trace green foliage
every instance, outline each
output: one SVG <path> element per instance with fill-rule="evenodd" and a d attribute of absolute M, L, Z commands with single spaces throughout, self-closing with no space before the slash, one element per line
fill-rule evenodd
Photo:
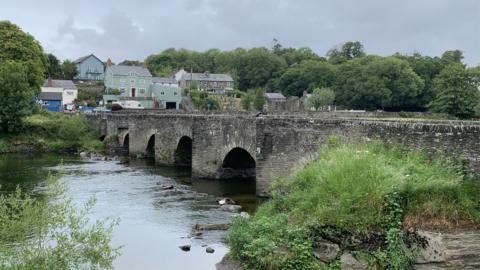
<path fill-rule="evenodd" d="M 339 47 L 336 47 L 332 49 L 327 53 L 328 61 L 334 64 L 339 64 L 356 58 L 360 58 L 364 56 L 365 56 L 365 54 L 363 44 L 362 45 L 359 41 L 353 42 L 350 41 L 343 44 Z"/>
<path fill-rule="evenodd" d="M 73 80 L 74 77 L 78 75 L 79 72 L 75 64 L 69 60 L 64 60 L 61 66 L 63 75 L 63 78 L 67 80 Z"/>
<path fill-rule="evenodd" d="M 293 66 L 286 70 L 279 79 L 278 86 L 282 91 L 282 93 L 288 96 L 301 96 L 305 90 L 313 90 L 313 87 L 330 87 L 333 83 L 335 79 L 335 69 L 333 65 L 327 62 L 321 61 L 307 60 Z"/>
<path fill-rule="evenodd" d="M 414 105 L 417 97 L 421 92 L 424 86 L 422 79 L 413 71 L 407 62 L 393 57 L 385 57 L 370 56 L 346 62 L 339 67 L 337 78 L 334 87 L 339 104 L 343 104 L 355 109 L 365 109 L 369 110 L 389 108 L 399 108 L 408 107 Z"/>
<path fill-rule="evenodd" d="M 406 248 L 402 231 L 411 227 L 419 228 L 454 229 L 460 226 L 480 226 L 479 185 L 464 175 L 459 164 L 453 160 L 439 159 L 432 160 L 420 153 L 408 152 L 378 143 L 358 144 L 339 144 L 337 139 L 332 139 L 330 146 L 323 149 L 317 159 L 309 164 L 289 178 L 275 181 L 271 191 L 272 197 L 270 201 L 262 205 L 254 216 L 247 220 L 239 219 L 234 222 L 228 237 L 232 256 L 243 263 L 247 269 L 290 269 L 289 265 L 297 265 L 299 269 L 319 269 L 318 261 L 312 257 L 311 249 L 315 240 L 324 235 L 331 233 L 361 236 L 374 232 L 381 232 L 385 237 L 385 245 L 371 255 L 374 261 L 383 268 L 394 269 L 403 269 L 410 264 L 414 256 L 413 251 Z"/>
<path fill-rule="evenodd" d="M 23 132 L 18 134 L 14 134 L 0 138 L 0 147 L 4 141 L 6 146 L 0 148 L 0 152 L 13 152 L 22 151 L 24 145 L 29 145 L 36 146 L 32 149 L 26 148 L 30 151 L 36 151 L 44 149 L 48 151 L 67 150 L 84 149 L 93 151 L 103 149 L 104 145 L 98 140 L 98 136 L 88 125 L 83 115 L 67 115 L 43 111 L 41 112 L 24 118 L 24 125 Z M 21 144 L 17 146 L 11 142 L 18 142 Z"/>
<path fill-rule="evenodd" d="M 119 65 L 134 66 L 143 66 L 143 62 L 136 60 L 123 60 L 123 61 L 119 63 Z"/>
<path fill-rule="evenodd" d="M 77 210 L 75 206 L 65 194 L 66 188 L 53 177 L 50 176 L 45 196 L 32 198 L 18 188 L 13 194 L 0 195 L 0 247 L 0 268 L 5 270 L 26 269 L 36 270 L 93 269 L 113 269 L 112 263 L 115 258 L 119 256 L 119 248 L 110 246 L 113 228 L 117 221 L 99 220 L 93 223 L 87 218 L 95 202 L 94 198 L 90 199 L 83 208 Z"/>
<path fill-rule="evenodd" d="M 55 55 L 54 55 L 50 53 L 46 55 L 47 60 L 46 63 L 45 77 L 50 77 L 54 79 L 59 79 L 63 78 L 62 70 L 61 67 L 60 62 Z"/>
<path fill-rule="evenodd" d="M 204 91 L 198 91 L 190 90 L 189 93 L 190 97 L 195 108 L 202 110 L 216 110 L 220 109 L 220 102 L 219 98 L 214 95 L 208 93 Z"/>
<path fill-rule="evenodd" d="M 32 105 L 35 95 L 34 89 L 29 86 L 26 67 L 20 63 L 9 60 L 1 62 L 0 67 L 0 129 L 9 132 L 19 131 L 22 126 L 22 118 L 31 113 Z"/>
<path fill-rule="evenodd" d="M 7 21 L 0 21 L 0 128 L 4 131 L 18 131 L 22 124 L 21 118 L 30 113 L 34 105 L 34 96 L 40 91 L 40 85 L 43 81 L 43 77 L 46 59 L 44 55 L 41 47 L 35 39 L 30 35 L 24 32 L 17 26 Z"/>
<path fill-rule="evenodd" d="M 29 34 L 22 31 L 18 26 L 7 21 L 0 21 L 0 65 L 9 60 L 14 61 L 24 66 L 28 84 L 32 88 L 31 90 L 38 94 L 40 86 L 43 82 L 46 63 L 46 58 L 44 55 L 43 50 L 39 43 Z"/>
<path fill-rule="evenodd" d="M 453 63 L 444 68 L 436 78 L 434 81 L 435 99 L 429 105 L 430 109 L 434 112 L 449 114 L 461 118 L 472 118 L 476 113 L 476 107 L 479 103 L 479 91 L 475 84 L 474 80 L 462 64 L 457 63 Z"/>
<path fill-rule="evenodd" d="M 249 111 L 252 109 L 252 104 L 254 100 L 255 96 L 255 94 L 254 90 L 248 90 L 241 98 L 241 105 L 244 110 Z"/>
<path fill-rule="evenodd" d="M 320 108 L 326 106 L 333 105 L 333 103 L 335 99 L 335 93 L 329 88 L 315 88 L 311 96 L 309 97 L 308 102 L 310 106 L 315 108 L 316 112 Z"/>
<path fill-rule="evenodd" d="M 253 103 L 254 108 L 258 111 L 260 111 L 264 109 L 265 101 L 265 90 L 259 88 L 255 90 L 255 94 L 254 98 Z"/>

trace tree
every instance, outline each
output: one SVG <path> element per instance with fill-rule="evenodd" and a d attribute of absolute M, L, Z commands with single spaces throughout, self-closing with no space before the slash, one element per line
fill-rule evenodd
<path fill-rule="evenodd" d="M 306 60 L 289 68 L 283 73 L 279 79 L 278 87 L 279 87 L 284 95 L 289 96 L 301 96 L 305 90 L 312 90 L 316 87 L 331 87 L 335 79 L 335 69 L 333 65 L 327 62 L 315 60 Z"/>
<path fill-rule="evenodd" d="M 343 44 L 339 47 L 336 47 L 330 50 L 327 54 L 328 59 L 331 63 L 335 64 L 339 64 L 344 62 L 350 60 L 362 57 L 366 56 L 365 55 L 364 48 L 362 44 L 358 41 L 352 42 L 351 41 Z"/>
<path fill-rule="evenodd" d="M 23 64 L 10 60 L 1 62 L 0 67 L 0 129 L 9 132 L 14 132 L 19 130 L 22 126 L 22 118 L 30 114 L 32 106 L 36 93 L 34 88 L 29 85 L 27 73 L 27 69 Z"/>
<path fill-rule="evenodd" d="M 308 102 L 311 107 L 314 107 L 315 110 L 318 111 L 318 109 L 323 107 L 326 106 L 332 105 L 335 99 L 335 95 L 334 91 L 329 88 L 318 88 L 314 89 L 313 94 L 309 97 Z"/>
<path fill-rule="evenodd" d="M 475 109 L 479 102 L 479 91 L 475 84 L 471 74 L 469 74 L 465 68 L 465 66 L 459 63 L 452 63 L 444 68 L 436 78 L 434 81 L 435 99 L 429 105 L 432 112 L 444 113 L 461 118 L 472 118 L 475 114 Z"/>
<path fill-rule="evenodd" d="M 0 21 L 0 65 L 2 65 L 4 61 L 12 60 L 23 65 L 26 71 L 26 74 L 29 87 L 37 94 L 40 90 L 40 86 L 43 82 L 46 63 L 46 58 L 40 45 L 31 35 L 22 31 L 18 26 L 7 21 Z"/>
<path fill-rule="evenodd" d="M 265 103 L 265 92 L 263 89 L 259 88 L 255 90 L 255 95 L 253 103 L 255 109 L 259 111 L 263 110 Z"/>
<path fill-rule="evenodd" d="M 457 63 L 462 63 L 463 58 L 464 60 L 463 52 L 459 50 L 448 50 L 450 51 L 445 51 L 442 55 L 441 59 L 446 63 L 444 64 Z"/>
<path fill-rule="evenodd" d="M 239 86 L 240 90 L 244 90 L 254 88 L 266 86 L 269 81 L 280 76 L 286 67 L 286 63 L 284 59 L 271 53 L 266 48 L 255 48 L 250 50 L 240 58 L 239 65 L 237 68 L 239 79 Z"/>
<path fill-rule="evenodd" d="M 62 71 L 61 67 L 60 62 L 55 55 L 49 53 L 49 54 L 46 55 L 47 62 L 46 60 L 47 67 L 46 65 L 45 77 L 50 77 L 54 79 L 58 79 L 62 78 Z"/>
<path fill-rule="evenodd" d="M 125 60 L 121 62 L 120 61 L 119 65 L 136 66 L 143 66 L 143 62 L 136 60 Z"/>
<path fill-rule="evenodd" d="M 78 70 L 75 64 L 69 60 L 65 60 L 62 64 L 62 66 L 63 78 L 67 80 L 74 80 L 72 79 L 79 74 Z"/>
<path fill-rule="evenodd" d="M 254 91 L 252 90 L 248 90 L 241 98 L 241 105 L 244 110 L 249 111 L 250 111 L 252 106 L 252 102 L 254 101 Z"/>
<path fill-rule="evenodd" d="M 423 82 L 419 76 L 415 74 L 407 62 L 391 57 L 368 56 L 346 62 L 341 65 L 338 70 L 334 88 L 337 98 L 337 105 L 344 105 L 351 108 L 372 110 L 377 109 L 385 109 L 400 110 L 412 106 L 423 87 Z"/>

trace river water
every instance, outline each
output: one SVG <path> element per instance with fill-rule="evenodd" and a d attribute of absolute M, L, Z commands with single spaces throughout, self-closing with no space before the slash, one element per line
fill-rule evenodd
<path fill-rule="evenodd" d="M 254 181 L 237 180 L 221 181 L 191 180 L 189 168 L 156 167 L 151 160 L 95 161 L 74 156 L 50 154 L 38 155 L 14 155 L 0 155 L 0 183 L 2 192 L 12 190 L 18 185 L 34 195 L 51 172 L 61 172 L 61 180 L 67 183 L 69 195 L 78 206 L 86 202 L 92 195 L 98 199 L 90 218 L 120 218 L 120 224 L 114 228 L 113 246 L 122 246 L 122 254 L 114 263 L 115 269 L 140 269 L 144 270 L 157 269 L 185 269 L 208 270 L 215 269 L 215 265 L 228 251 L 225 241 L 226 232 L 222 231 L 205 232 L 202 239 L 191 238 L 192 229 L 195 224 L 218 223 L 227 223 L 233 214 L 220 210 L 216 202 L 217 198 L 227 196 L 239 202 L 249 213 L 256 209 L 255 186 Z M 190 253 L 181 251 L 178 246 L 187 244 L 192 246 Z M 175 190 L 163 190 L 161 185 L 175 185 Z M 208 254 L 205 250 L 208 245 L 216 250 L 213 254 Z"/>

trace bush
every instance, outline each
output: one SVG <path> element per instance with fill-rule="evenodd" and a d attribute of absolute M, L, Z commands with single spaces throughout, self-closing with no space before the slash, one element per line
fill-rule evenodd
<path fill-rule="evenodd" d="M 48 181 L 47 193 L 41 197 L 34 198 L 22 192 L 19 188 L 12 194 L 0 195 L 0 247 L 0 269 L 10 270 L 19 269 L 47 269 L 51 270 L 70 269 L 113 269 L 112 264 L 113 260 L 119 256 L 119 248 L 110 247 L 113 227 L 118 221 L 99 220 L 93 223 L 87 218 L 95 202 L 94 197 L 79 211 L 65 195 L 65 187 L 58 183 L 55 177 L 51 176 Z"/>
<path fill-rule="evenodd" d="M 480 227 L 480 204 L 479 187 L 463 173 L 461 164 L 453 160 L 443 159 L 431 160 L 421 153 L 407 152 L 394 147 L 387 147 L 379 143 L 351 145 L 338 144 L 338 140 L 331 140 L 329 146 L 324 149 L 316 160 L 287 179 L 275 181 L 271 191 L 272 199 L 260 207 L 257 213 L 249 220 L 236 220 L 231 229 L 229 240 L 233 257 L 243 262 L 248 269 L 293 269 L 289 265 L 300 265 L 299 269 L 316 269 L 320 267 L 311 254 L 311 250 L 315 239 L 330 230 L 360 237 L 367 236 L 373 232 L 381 232 L 386 238 L 386 244 L 381 246 L 379 251 L 370 255 L 378 264 L 390 269 L 399 269 L 410 264 L 413 257 L 411 250 L 405 250 L 403 230 L 410 228 L 454 229 L 463 226 Z"/>
<path fill-rule="evenodd" d="M 203 91 L 189 90 L 189 94 L 191 98 L 193 105 L 198 109 L 205 110 L 209 109 L 212 110 L 216 110 L 220 109 L 220 102 L 219 98 L 215 96 Z M 210 109 L 209 107 L 208 103 L 209 105 L 210 103 Z"/>

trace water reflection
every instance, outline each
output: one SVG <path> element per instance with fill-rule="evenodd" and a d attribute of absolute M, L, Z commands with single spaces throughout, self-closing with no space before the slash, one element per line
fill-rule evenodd
<path fill-rule="evenodd" d="M 92 218 L 120 217 L 120 225 L 114 230 L 114 245 L 123 245 L 123 254 L 115 263 L 116 269 L 213 269 L 215 265 L 228 250 L 224 243 L 225 232 L 206 232 L 202 239 L 194 239 L 190 236 L 194 225 L 198 223 L 226 223 L 231 217 L 231 213 L 220 210 L 216 202 L 218 197 L 228 196 L 239 202 L 247 211 L 253 211 L 257 203 L 255 196 L 255 182 L 243 179 L 224 181 L 191 180 L 189 168 L 159 167 L 148 160 L 130 160 L 123 163 L 116 161 L 96 161 L 86 160 L 73 156 L 43 155 L 39 156 L 17 155 L 2 155 L 0 159 L 0 182 L 3 190 L 13 190 L 17 184 L 33 193 L 36 186 L 42 185 L 50 171 L 62 171 L 61 180 L 68 183 L 70 195 L 77 204 L 85 203 L 92 195 L 96 195 L 97 201 Z M 189 252 L 180 251 L 178 245 L 191 244 L 193 249 Z M 207 245 L 215 249 L 215 254 L 206 254 L 205 249 Z M 175 189 L 165 190 L 163 185 L 173 185 Z"/>

